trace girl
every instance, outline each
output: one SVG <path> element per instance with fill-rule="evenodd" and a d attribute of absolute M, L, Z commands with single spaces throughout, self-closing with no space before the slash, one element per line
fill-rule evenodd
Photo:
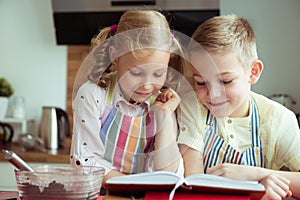
<path fill-rule="evenodd" d="M 123 14 L 118 24 L 102 29 L 98 36 L 91 40 L 93 49 L 81 66 L 76 79 L 73 95 L 73 106 L 74 128 L 71 149 L 71 163 L 75 165 L 98 165 L 106 168 L 104 183 L 110 177 L 156 170 L 166 170 L 183 174 L 183 162 L 176 141 L 177 125 L 174 112 L 180 100 L 177 94 L 172 89 L 168 89 L 161 93 L 160 92 L 164 85 L 176 89 L 177 73 L 182 71 L 183 59 L 178 55 L 182 55 L 179 43 L 172 34 L 165 18 L 160 12 L 148 10 L 138 10 L 136 11 L 128 11 Z M 88 81 L 83 75 L 88 73 Z M 167 66 L 173 66 L 173 70 Z"/>

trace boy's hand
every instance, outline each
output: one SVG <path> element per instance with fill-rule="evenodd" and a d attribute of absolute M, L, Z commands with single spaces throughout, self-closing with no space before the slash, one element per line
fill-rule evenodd
<path fill-rule="evenodd" d="M 249 166 L 245 165 L 241 165 L 229 163 L 224 163 L 217 166 L 214 166 L 207 169 L 206 173 L 233 179 L 242 180 L 249 180 L 251 181 L 259 179 L 256 177 L 257 173 L 254 173 L 250 168 L 249 170 Z M 252 176 L 254 175 L 255 177 Z"/>
<path fill-rule="evenodd" d="M 239 180 L 243 180 L 258 181 L 262 184 L 263 184 L 266 190 L 265 193 L 262 198 L 263 200 L 276 199 L 281 199 L 285 197 L 291 197 L 292 193 L 289 188 L 290 181 L 287 179 L 283 177 L 269 173 L 267 175 L 263 175 L 258 172 L 263 168 L 244 165 L 233 164 L 229 163 L 223 163 L 223 164 L 209 168 L 208 168 L 206 173 L 220 176 Z"/>
<path fill-rule="evenodd" d="M 262 198 L 262 200 L 263 200 L 282 199 L 283 198 L 287 197 L 287 198 L 292 196 L 292 192 L 289 190 L 289 186 L 290 182 L 289 180 L 283 177 L 271 174 L 261 180 L 260 183 L 264 185 L 266 190 L 264 195 Z"/>

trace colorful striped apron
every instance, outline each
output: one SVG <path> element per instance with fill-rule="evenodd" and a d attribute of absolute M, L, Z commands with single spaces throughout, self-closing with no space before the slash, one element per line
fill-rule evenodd
<path fill-rule="evenodd" d="M 204 172 L 206 172 L 207 168 L 225 163 L 230 163 L 247 165 L 254 166 L 264 167 L 264 162 L 262 152 L 261 143 L 258 132 L 259 124 L 259 119 L 257 107 L 255 103 L 251 97 L 250 102 L 252 107 L 251 124 L 252 146 L 247 149 L 243 152 L 238 151 L 227 142 L 223 139 L 217 134 L 217 127 L 216 118 L 208 111 L 206 122 L 206 129 L 204 139 Z"/>
<path fill-rule="evenodd" d="M 123 114 L 117 107 L 112 105 L 112 95 L 116 82 L 116 76 L 114 76 L 109 87 L 104 112 L 101 117 L 102 125 L 100 133 L 100 138 L 105 147 L 104 158 L 114 166 L 119 171 L 123 173 L 130 174 L 145 172 L 150 170 L 151 160 L 150 153 L 153 149 L 153 146 L 156 130 L 153 111 L 141 116 L 132 116 Z M 150 101 L 154 101 L 154 97 L 152 97 Z"/>

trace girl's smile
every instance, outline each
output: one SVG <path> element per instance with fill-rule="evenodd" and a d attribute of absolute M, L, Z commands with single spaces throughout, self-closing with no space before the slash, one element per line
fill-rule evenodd
<path fill-rule="evenodd" d="M 151 56 L 146 56 L 137 58 L 133 54 L 129 53 L 125 54 L 121 56 L 117 59 L 118 77 L 118 81 L 122 92 L 126 100 L 132 100 L 136 102 L 143 102 L 150 98 L 150 96 L 157 93 L 161 89 L 164 84 L 166 78 L 169 60 L 170 58 L 170 53 L 160 50 L 150 50 L 146 50 L 151 52 Z M 137 50 L 134 54 L 138 54 L 142 50 Z"/>

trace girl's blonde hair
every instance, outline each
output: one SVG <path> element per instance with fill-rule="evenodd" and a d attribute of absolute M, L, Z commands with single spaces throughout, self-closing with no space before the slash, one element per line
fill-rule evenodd
<path fill-rule="evenodd" d="M 110 72 L 114 70 L 111 64 L 111 61 L 109 53 L 109 47 L 113 45 L 119 53 L 119 56 L 126 53 L 130 52 L 138 59 L 144 56 L 150 56 L 153 51 L 158 49 L 168 51 L 172 54 L 169 63 L 169 65 L 177 71 L 181 73 L 185 62 L 183 57 L 183 51 L 181 48 L 180 44 L 173 35 L 171 31 L 168 23 L 164 15 L 157 11 L 151 10 L 132 10 L 124 13 L 121 17 L 118 24 L 115 26 L 103 28 L 91 41 L 91 47 L 94 52 L 95 63 L 88 78 L 93 82 L 97 82 L 100 87 L 106 87 L 110 77 Z M 174 73 L 168 73 L 167 79 L 165 85 L 169 87 L 174 87 L 176 84 L 176 77 Z"/>
<path fill-rule="evenodd" d="M 202 48 L 206 51 L 210 53 L 222 54 L 226 54 L 233 51 L 237 51 L 239 54 L 239 58 L 241 63 L 244 67 L 248 67 L 252 65 L 253 61 L 258 60 L 256 45 L 256 41 L 255 37 L 254 32 L 249 22 L 245 19 L 233 14 L 229 15 L 217 16 L 209 19 L 200 25 L 195 31 L 192 36 L 193 42 L 190 43 L 189 48 L 190 51 L 197 50 L 201 50 L 198 48 Z M 198 44 L 198 46 L 194 44 Z"/>

